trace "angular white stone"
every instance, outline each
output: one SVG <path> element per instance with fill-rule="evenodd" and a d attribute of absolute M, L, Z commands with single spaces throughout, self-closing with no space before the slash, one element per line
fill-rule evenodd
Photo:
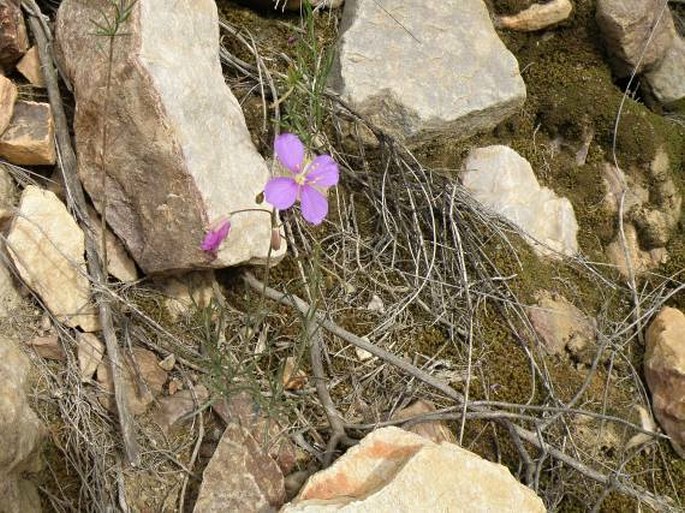
<path fill-rule="evenodd" d="M 97 311 L 90 301 L 90 287 L 86 272 L 84 253 L 84 235 L 63 204 L 53 193 L 34 186 L 27 186 L 22 195 L 17 215 L 12 223 L 7 240 L 7 249 L 22 279 L 41 299 L 49 310 L 63 322 L 69 326 L 80 326 L 86 331 L 95 331 L 99 329 L 99 321 Z"/>
<path fill-rule="evenodd" d="M 43 88 L 45 87 L 45 83 L 41 67 L 40 58 L 37 46 L 32 46 L 17 64 L 16 68 L 32 85 Z"/>
<path fill-rule="evenodd" d="M 284 503 L 285 493 L 283 474 L 276 463 L 267 452 L 265 445 L 261 445 L 252 435 L 247 427 L 233 420 L 227 426 L 211 459 L 204 470 L 202 482 L 194 508 L 192 513 L 265 512 L 273 512 Z"/>
<path fill-rule="evenodd" d="M 465 138 L 477 131 L 494 127 L 523 104 L 527 93 L 515 57 L 508 51 L 495 32 L 487 10 L 482 0 L 462 0 L 458 2 L 397 0 L 347 0 L 344 10 L 339 47 L 331 78 L 332 85 L 351 106 L 385 130 L 399 138 L 422 139 L 436 133 L 448 133 L 454 137 Z"/>
<path fill-rule="evenodd" d="M 648 83 L 652 93 L 660 103 L 667 105 L 677 101 L 685 97 L 685 39 L 679 36 L 676 36 L 673 43 L 668 50 L 664 57 L 656 68 L 644 74 L 645 79 Z"/>
<path fill-rule="evenodd" d="M 607 258 L 616 268 L 623 277 L 630 278 L 634 275 L 639 275 L 650 271 L 665 263 L 668 259 L 668 253 L 666 249 L 662 247 L 645 250 L 640 247 L 637 230 L 632 223 L 624 223 L 624 232 L 625 238 L 623 241 L 620 233 L 617 233 L 616 238 L 606 246 L 605 251 Z M 626 254 L 628 258 L 626 261 Z"/>
<path fill-rule="evenodd" d="M 93 333 L 80 333 L 77 337 L 77 353 L 81 378 L 82 382 L 88 382 L 91 380 L 103 358 L 105 351 L 104 343 Z"/>
<path fill-rule="evenodd" d="M 121 241 L 114 235 L 107 225 L 105 228 L 105 245 L 107 260 L 107 273 L 124 283 L 130 283 L 138 280 L 138 273 L 135 263 L 128 254 Z M 102 252 L 102 222 L 96 211 L 92 208 L 88 208 L 88 212 L 92 221 L 93 235 L 97 244 Z"/>
<path fill-rule="evenodd" d="M 18 90 L 16 85 L 10 80 L 3 75 L 0 75 L 0 135 L 6 130 L 13 115 L 15 102 L 18 96 Z"/>
<path fill-rule="evenodd" d="M 594 347 L 595 337 L 595 330 L 593 321 L 586 316 L 574 305 L 560 295 L 544 290 L 540 290 L 535 293 L 536 304 L 528 307 L 527 311 L 532 325 L 539 338 L 542 345 L 548 354 L 563 354 L 567 349 L 575 360 L 586 364 L 590 364 L 595 355 Z"/>
<path fill-rule="evenodd" d="M 394 427 L 389 427 L 376 430 L 363 439 L 359 445 L 352 448 L 329 468 L 311 477 L 293 502 L 284 506 L 280 513 L 404 513 L 427 512 L 456 513 L 460 512 L 479 513 L 493 512 L 504 513 L 541 513 L 546 511 L 542 502 L 533 491 L 516 481 L 506 467 L 485 460 L 477 455 L 448 442 L 438 444 L 420 436 Z"/>
<path fill-rule="evenodd" d="M 153 281 L 154 286 L 164 294 L 165 298 L 163 303 L 172 319 L 176 320 L 184 316 L 192 315 L 199 309 L 207 308 L 217 296 L 218 285 L 214 271 L 197 271 L 179 275 L 159 278 Z"/>
<path fill-rule="evenodd" d="M 495 145 L 472 150 L 465 161 L 461 179 L 463 184 L 480 203 L 512 222 L 530 237 L 529 242 L 540 256 L 570 256 L 578 252 L 578 244 L 576 238 L 578 227 L 573 207 L 567 198 L 559 197 L 550 189 L 540 186 L 529 162 L 511 148 L 501 145 Z"/>
<path fill-rule="evenodd" d="M 97 20 L 112 10 L 110 0 L 65 0 L 60 5 L 56 26 L 56 39 L 64 59 L 64 67 L 73 84 L 77 107 L 74 125 L 80 177 L 99 211 L 107 196 L 107 222 L 124 243 L 132 257 L 146 273 L 222 267 L 265 260 L 270 248 L 271 226 L 269 213 L 245 210 L 264 208 L 255 201 L 270 176 L 266 164 L 253 145 L 239 104 L 225 83 L 219 59 L 219 33 L 217 9 L 214 0 L 177 0 L 171 8 L 167 0 L 138 0 L 134 5 L 129 19 L 122 29 L 126 36 L 117 38 L 111 70 L 112 93 L 105 97 L 109 64 L 104 47 L 106 42 L 85 20 Z M 209 226 L 233 212 L 232 231 L 214 259 L 199 248 Z M 105 153 L 107 178 L 104 192 L 101 165 L 102 128 L 105 121 L 110 135 Z M 103 114 L 105 104 L 109 104 L 107 120 Z M 284 253 L 283 248 L 271 256 L 278 257 Z"/>
<path fill-rule="evenodd" d="M 131 351 L 126 353 L 123 359 L 124 371 L 121 383 L 121 392 L 126 395 L 130 410 L 132 415 L 142 415 L 149 406 L 161 393 L 168 376 L 166 372 L 158 366 L 159 361 L 154 353 L 141 347 L 134 346 Z M 102 362 L 97 366 L 96 376 L 101 392 L 99 399 L 102 405 L 110 411 L 115 411 L 116 407 L 114 392 L 114 384 L 111 371 L 111 362 L 107 360 Z"/>

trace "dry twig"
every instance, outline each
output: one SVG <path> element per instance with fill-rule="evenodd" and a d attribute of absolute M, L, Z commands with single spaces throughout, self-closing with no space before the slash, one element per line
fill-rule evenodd
<path fill-rule="evenodd" d="M 34 0 L 24 0 L 23 4 L 29 14 L 29 23 L 37 43 L 42 68 L 55 123 L 56 137 L 60 155 L 61 169 L 70 204 L 84 232 L 89 275 L 92 285 L 93 294 L 99 309 L 99 315 L 112 373 L 119 421 L 122 432 L 125 451 L 129 463 L 134 466 L 139 465 L 140 459 L 139 447 L 135 437 L 133 421 L 123 389 L 124 372 L 113 322 L 111 297 L 107 291 L 107 277 L 104 272 L 100 252 L 91 227 L 92 223 L 88 217 L 83 189 L 77 175 L 77 164 L 71 141 L 69 128 L 61 97 L 50 43 L 51 37 L 45 31 L 42 12 Z"/>

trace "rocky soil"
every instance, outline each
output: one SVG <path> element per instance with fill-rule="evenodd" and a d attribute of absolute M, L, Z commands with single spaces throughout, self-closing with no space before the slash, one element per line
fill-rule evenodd
<path fill-rule="evenodd" d="M 685 511 L 685 212 L 685 3 L 659 0 L 465 0 L 458 2 L 354 0 L 310 3 L 194 0 L 171 7 L 161 0 L 38 1 L 0 0 L 0 231 L 0 383 L 0 512 L 449 511 Z M 275 212 L 268 184 L 276 176 L 296 205 Z M 321 224 L 307 223 L 302 212 L 327 206 Z M 278 133 L 294 133 L 304 149 L 292 142 L 278 146 Z M 50 39 L 58 74 L 41 42 Z"/>

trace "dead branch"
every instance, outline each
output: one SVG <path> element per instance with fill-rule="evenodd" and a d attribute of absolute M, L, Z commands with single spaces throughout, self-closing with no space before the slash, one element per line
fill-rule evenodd
<path fill-rule="evenodd" d="M 34 0 L 24 0 L 22 5 L 29 15 L 28 19 L 38 47 L 40 59 L 55 123 L 56 138 L 60 156 L 60 167 L 67 192 L 68 200 L 84 232 L 89 277 L 91 281 L 93 295 L 99 310 L 99 315 L 111 368 L 118 415 L 126 456 L 131 465 L 138 466 L 140 461 L 140 451 L 135 436 L 132 417 L 129 410 L 127 399 L 123 391 L 124 369 L 114 328 L 111 297 L 107 290 L 107 277 L 104 273 L 99 249 L 91 228 L 92 223 L 87 214 L 85 194 L 77 175 L 77 163 L 69 132 L 69 128 L 60 93 L 51 45 L 51 36 L 47 32 L 40 9 Z"/>
<path fill-rule="evenodd" d="M 307 337 L 307 341 L 310 351 L 310 356 L 317 394 L 325 412 L 332 431 L 323 458 L 323 468 L 328 467 L 332 462 L 335 450 L 340 443 L 348 445 L 353 441 L 347 434 L 340 414 L 335 406 L 328 389 L 326 381 L 321 352 L 322 352 L 323 338 L 320 326 L 312 319 L 316 312 L 308 312 L 305 322 Z"/>

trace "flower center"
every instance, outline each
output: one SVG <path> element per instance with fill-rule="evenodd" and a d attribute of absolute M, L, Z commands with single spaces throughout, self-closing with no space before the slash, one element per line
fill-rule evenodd
<path fill-rule="evenodd" d="M 305 185 L 307 177 L 308 172 L 310 171 L 309 168 L 309 163 L 308 163 L 303 166 L 303 170 L 294 176 L 294 180 L 297 185 L 301 186 Z"/>

